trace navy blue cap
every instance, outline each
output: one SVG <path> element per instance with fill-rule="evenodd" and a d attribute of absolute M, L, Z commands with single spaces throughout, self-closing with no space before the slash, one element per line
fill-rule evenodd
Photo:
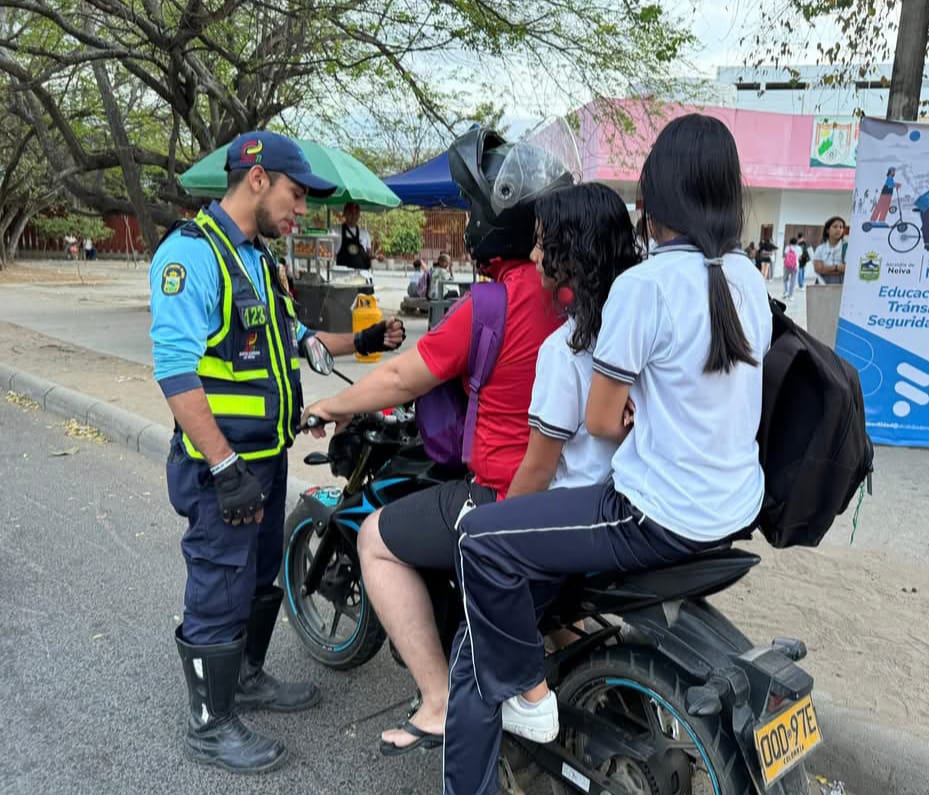
<path fill-rule="evenodd" d="M 227 172 L 246 169 L 259 165 L 269 172 L 279 172 L 284 174 L 307 190 L 308 194 L 320 198 L 330 196 L 337 190 L 338 186 L 313 174 L 310 164 L 300 147 L 291 138 L 269 131 L 254 131 L 240 135 L 228 145 L 225 168 Z"/>

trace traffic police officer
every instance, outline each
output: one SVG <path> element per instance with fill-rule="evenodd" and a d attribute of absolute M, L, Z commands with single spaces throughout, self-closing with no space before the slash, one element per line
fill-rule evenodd
<path fill-rule="evenodd" d="M 270 770 L 284 761 L 284 743 L 253 732 L 236 717 L 237 707 L 298 711 L 316 705 L 321 695 L 313 683 L 282 683 L 262 668 L 283 595 L 274 583 L 280 567 L 287 478 L 287 452 L 297 431 L 302 403 L 299 356 L 313 335 L 297 321 L 292 300 L 280 289 L 274 259 L 260 238 L 279 238 L 306 208 L 306 198 L 330 196 L 337 187 L 315 175 L 299 147 L 285 136 L 263 131 L 244 134 L 231 143 L 227 153 L 228 189 L 223 199 L 167 234 L 155 253 L 150 270 L 154 372 L 177 422 L 166 468 L 169 496 L 174 509 L 189 521 L 181 545 L 187 568 L 184 619 L 175 633 L 188 687 L 190 711 L 184 749 L 190 759 L 240 773 Z M 392 350 L 403 341 L 403 324 L 392 319 L 355 334 L 317 334 L 333 354 Z"/>

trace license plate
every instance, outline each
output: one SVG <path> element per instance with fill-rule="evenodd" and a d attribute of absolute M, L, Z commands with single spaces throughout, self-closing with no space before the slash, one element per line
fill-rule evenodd
<path fill-rule="evenodd" d="M 807 696 L 778 715 L 755 729 L 754 734 L 756 747 L 765 785 L 769 786 L 822 742 L 822 738 L 811 698 Z"/>

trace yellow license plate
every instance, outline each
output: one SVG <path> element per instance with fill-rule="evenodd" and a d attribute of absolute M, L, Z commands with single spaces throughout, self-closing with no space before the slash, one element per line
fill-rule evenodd
<path fill-rule="evenodd" d="M 807 696 L 766 723 L 756 728 L 754 734 L 756 747 L 765 785 L 769 786 L 797 762 L 821 743 L 822 739 L 811 697 Z"/>

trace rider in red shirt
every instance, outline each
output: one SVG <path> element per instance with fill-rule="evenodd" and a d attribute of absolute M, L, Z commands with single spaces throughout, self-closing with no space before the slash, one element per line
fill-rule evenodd
<path fill-rule="evenodd" d="M 471 463 L 475 483 L 495 489 L 498 499 L 503 499 L 525 452 L 529 436 L 527 418 L 538 350 L 542 341 L 564 320 L 553 304 L 551 291 L 542 287 L 539 276 L 531 262 L 513 259 L 492 261 L 487 269 L 495 281 L 502 281 L 507 291 L 507 319 L 503 343 L 494 368 L 486 384 L 481 388 Z M 450 312 L 442 322 L 419 341 L 417 350 L 430 371 L 440 382 L 460 377 L 467 392 L 468 388 L 467 369 L 472 316 L 472 302 L 465 300 Z"/>
<path fill-rule="evenodd" d="M 555 187 L 574 181 L 564 165 L 532 146 L 509 144 L 494 132 L 477 127 L 456 140 L 448 152 L 451 173 L 471 208 L 464 244 L 482 272 L 506 285 L 507 301 L 503 343 L 491 375 L 481 389 L 471 460 L 471 475 L 405 497 L 370 515 L 361 526 L 358 548 L 366 591 L 385 629 L 420 688 L 423 704 L 411 719 L 382 735 L 381 751 L 386 755 L 405 753 L 416 747 L 441 747 L 448 690 L 448 665 L 436 625 L 434 612 L 421 570 L 453 571 L 458 519 L 465 509 L 503 498 L 526 450 L 529 437 L 528 414 L 538 349 L 549 334 L 562 322 L 549 289 L 543 287 L 529 256 L 536 242 L 534 199 Z M 422 338 L 416 349 L 388 360 L 342 394 L 309 407 L 305 413 L 341 422 L 355 414 L 407 403 L 453 377 L 467 380 L 472 318 L 471 299 L 466 295 L 442 323 Z"/>

